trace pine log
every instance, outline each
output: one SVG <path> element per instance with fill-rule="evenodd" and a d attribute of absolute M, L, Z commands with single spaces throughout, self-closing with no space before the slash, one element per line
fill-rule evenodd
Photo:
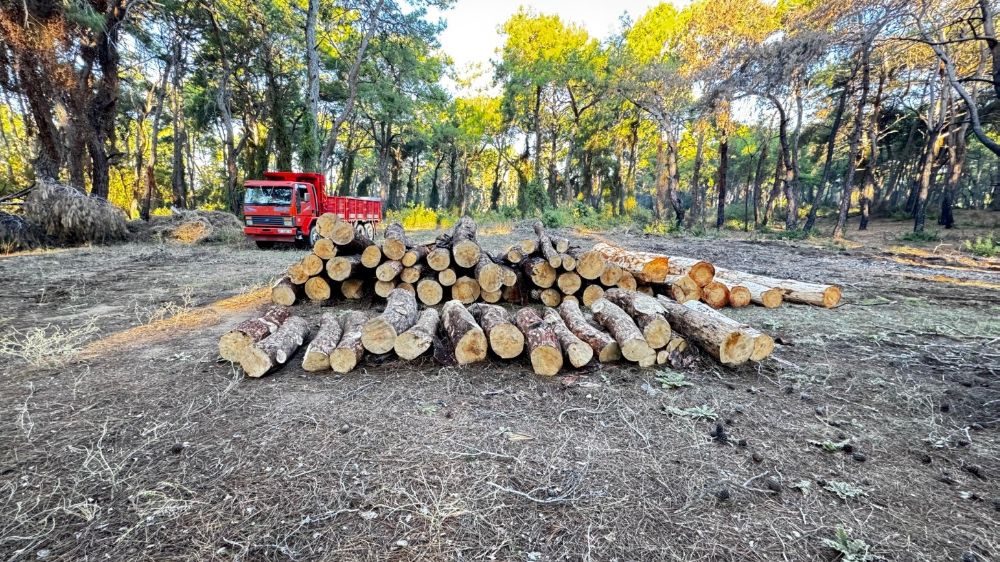
<path fill-rule="evenodd" d="M 332 293 L 332 289 L 330 284 L 327 279 L 322 276 L 318 275 L 310 278 L 305 284 L 304 289 L 307 297 L 314 302 L 324 302 L 330 300 Z"/>
<path fill-rule="evenodd" d="M 449 287 L 454 285 L 458 277 L 456 271 L 450 268 L 448 268 L 438 272 L 438 280 L 439 284 L 445 287 Z"/>
<path fill-rule="evenodd" d="M 465 304 L 470 304 L 475 302 L 479 299 L 481 292 L 481 288 L 477 280 L 467 276 L 463 276 L 458 278 L 451 288 L 452 299 L 457 300 Z"/>
<path fill-rule="evenodd" d="M 656 365 L 662 365 L 666 364 L 669 360 L 670 353 L 667 349 L 662 349 L 657 352 L 656 359 Z"/>
<path fill-rule="evenodd" d="M 594 355 L 594 350 L 577 336 L 569 329 L 560 315 L 554 308 L 547 308 L 544 313 L 544 321 L 550 325 L 555 333 L 559 341 L 564 354 L 574 368 L 578 368 L 583 367 L 591 361 Z"/>
<path fill-rule="evenodd" d="M 330 279 L 336 281 L 344 281 L 350 278 L 362 275 L 362 256 L 354 255 L 349 255 L 345 256 L 337 256 L 329 260 L 326 265 L 326 272 Z"/>
<path fill-rule="evenodd" d="M 582 284 L 582 280 L 578 274 L 572 271 L 567 271 L 558 275 L 557 280 L 557 286 L 562 293 L 566 295 L 571 295 L 576 293 L 580 288 Z"/>
<path fill-rule="evenodd" d="M 787 279 L 780 279 L 737 271 L 717 268 L 716 275 L 725 279 L 747 287 L 747 282 L 778 289 L 782 292 L 783 300 L 795 303 L 807 304 L 829 308 L 835 307 L 840 302 L 842 295 L 840 287 L 835 285 L 827 285 L 810 283 Z"/>
<path fill-rule="evenodd" d="M 302 366 L 303 370 L 310 372 L 320 371 L 330 369 L 330 353 L 335 349 L 341 338 L 342 330 L 338 316 L 331 312 L 325 312 L 321 317 L 320 329 L 307 347 L 303 357 Z"/>
<path fill-rule="evenodd" d="M 633 320 L 624 310 L 605 298 L 601 298 L 592 304 L 591 308 L 595 318 L 615 339 L 618 343 L 624 358 L 630 361 L 637 362 L 646 357 L 654 354 L 653 350 L 645 340 L 640 329 Z"/>
<path fill-rule="evenodd" d="M 455 359 L 460 366 L 484 360 L 487 354 L 488 342 L 482 329 L 476 322 L 472 315 L 459 300 L 450 300 L 442 307 L 442 324 L 445 332 L 454 350 Z"/>
<path fill-rule="evenodd" d="M 425 260 L 430 268 L 436 271 L 442 271 L 448 268 L 451 264 L 451 259 L 450 248 L 434 247 L 436 248 L 431 249 L 425 259 Z"/>
<path fill-rule="evenodd" d="M 527 257 L 535 253 L 538 249 L 538 244 L 537 240 L 533 239 L 522 239 L 518 244 L 519 249 L 524 257 Z"/>
<path fill-rule="evenodd" d="M 502 299 L 509 303 L 523 305 L 527 304 L 528 299 L 530 295 L 525 288 L 525 282 L 522 275 L 518 275 L 518 282 L 510 286 L 505 286 L 502 290 Z"/>
<path fill-rule="evenodd" d="M 348 246 L 353 242 L 358 234 L 353 223 L 342 220 L 338 220 L 333 225 L 328 237 L 338 246 Z"/>
<path fill-rule="evenodd" d="M 318 217 L 314 227 L 319 235 L 323 238 L 329 239 L 332 238 L 333 227 L 341 219 L 336 213 L 323 213 Z"/>
<path fill-rule="evenodd" d="M 428 246 L 421 244 L 412 247 L 408 249 L 401 260 L 404 266 L 409 267 L 413 267 L 425 259 L 430 250 Z"/>
<path fill-rule="evenodd" d="M 414 245 L 406 236 L 403 226 L 398 222 L 392 222 L 386 228 L 382 245 L 382 253 L 390 260 L 401 260 L 409 247 Z"/>
<path fill-rule="evenodd" d="M 729 299 L 729 292 L 725 285 L 714 281 L 701 288 L 701 300 L 716 309 L 724 308 L 728 303 Z"/>
<path fill-rule="evenodd" d="M 669 271 L 671 275 L 688 275 L 699 287 L 703 287 L 712 281 L 715 275 L 715 268 L 711 263 L 704 261 L 691 258 L 676 256 L 669 256 Z"/>
<path fill-rule="evenodd" d="M 783 298 L 783 293 L 781 289 L 769 287 L 748 280 L 738 281 L 730 277 L 717 276 L 716 281 L 725 285 L 729 288 L 731 295 L 735 287 L 745 287 L 750 296 L 750 302 L 768 308 L 775 308 L 781 305 Z"/>
<path fill-rule="evenodd" d="M 631 273 L 637 280 L 648 283 L 662 283 L 669 274 L 669 259 L 665 256 L 647 252 L 631 251 L 604 243 L 599 243 L 594 246 L 594 251 L 600 252 L 607 262 L 614 264 Z"/>
<path fill-rule="evenodd" d="M 655 350 L 665 346 L 669 342 L 671 335 L 671 327 L 663 313 L 663 308 L 656 298 L 637 292 L 617 288 L 607 290 L 603 297 L 615 304 L 629 314 L 635 321 L 648 345 Z"/>
<path fill-rule="evenodd" d="M 463 217 L 456 224 L 452 233 L 452 257 L 455 263 L 460 267 L 467 268 L 471 268 L 478 265 L 481 253 L 481 249 L 477 241 L 477 229 L 476 224 L 471 218 Z"/>
<path fill-rule="evenodd" d="M 600 278 L 605 268 L 605 260 L 600 252 L 592 251 L 584 251 L 577 249 L 572 249 L 568 252 L 576 261 L 575 271 L 584 279 L 593 280 Z"/>
<path fill-rule="evenodd" d="M 583 305 L 589 307 L 596 301 L 604 296 L 605 290 L 601 285 L 595 284 L 590 284 L 584 290 L 582 296 L 582 301 Z"/>
<path fill-rule="evenodd" d="M 501 282 L 504 287 L 508 287 L 514 285 L 518 280 L 518 275 L 516 270 L 504 264 L 496 263 L 497 266 L 500 272 Z"/>
<path fill-rule="evenodd" d="M 510 246 L 512 247 L 508 248 L 504 255 L 505 259 L 508 263 L 516 265 L 520 263 L 524 259 L 524 255 L 519 247 L 515 246 Z"/>
<path fill-rule="evenodd" d="M 364 279 L 353 278 L 355 279 L 346 279 L 341 284 L 341 294 L 347 299 L 354 300 L 358 300 L 364 297 L 366 292 Z"/>
<path fill-rule="evenodd" d="M 682 303 L 693 300 L 699 300 L 702 295 L 702 290 L 693 279 L 686 275 L 678 275 L 676 276 L 668 276 L 664 281 L 663 285 L 666 289 L 667 294 L 672 297 L 675 301 Z"/>
<path fill-rule="evenodd" d="M 666 316 L 674 329 L 681 333 L 687 339 L 692 340 L 708 353 L 725 365 L 734 366 L 746 362 L 753 351 L 754 343 L 742 330 L 721 319 L 726 317 L 720 313 L 706 314 L 687 306 L 698 301 L 691 301 L 682 305 L 663 296 L 657 298 L 664 308 Z"/>
<path fill-rule="evenodd" d="M 728 289 L 728 302 L 730 307 L 735 308 L 740 308 L 748 306 L 751 302 L 752 298 L 750 291 L 747 287 L 740 285 L 732 285 L 722 281 L 717 281 Z"/>
<path fill-rule="evenodd" d="M 538 239 L 539 248 L 542 255 L 552 268 L 559 268 L 562 262 L 560 254 L 554 247 L 551 239 L 545 231 L 541 221 L 536 221 L 533 225 L 533 229 Z"/>
<path fill-rule="evenodd" d="M 427 306 L 435 306 L 440 303 L 443 298 L 443 289 L 440 283 L 433 279 L 429 278 L 419 280 L 416 286 L 416 290 L 418 299 L 421 303 Z"/>
<path fill-rule="evenodd" d="M 311 276 L 307 271 L 301 260 L 288 267 L 287 276 L 291 283 L 297 285 L 303 285 Z"/>
<path fill-rule="evenodd" d="M 381 248 L 377 245 L 371 245 L 363 250 L 361 254 L 361 263 L 367 268 L 372 269 L 377 268 L 380 263 L 382 262 L 383 256 Z"/>
<path fill-rule="evenodd" d="M 385 307 L 381 314 L 367 322 L 362 331 L 362 343 L 367 351 L 376 354 L 383 354 L 392 350 L 397 336 L 414 325 L 417 319 L 417 305 L 414 295 L 402 289 L 394 289 L 389 293 Z"/>
<path fill-rule="evenodd" d="M 416 290 L 413 284 L 405 282 L 398 282 L 395 288 L 398 289 L 404 290 L 408 292 L 416 297 Z"/>
<path fill-rule="evenodd" d="M 512 322 L 507 310 L 500 306 L 478 303 L 471 305 L 468 309 L 480 326 L 487 338 L 491 350 L 499 357 L 503 359 L 510 359 L 520 356 L 524 348 L 524 335 Z"/>
<path fill-rule="evenodd" d="M 636 290 L 638 285 L 637 281 L 633 275 L 630 272 L 624 271 L 616 284 L 616 287 L 632 291 Z"/>
<path fill-rule="evenodd" d="M 501 301 L 503 297 L 503 289 L 496 291 L 487 291 L 483 290 L 480 294 L 480 299 L 484 302 L 493 304 L 497 303 Z"/>
<path fill-rule="evenodd" d="M 567 253 L 561 253 L 560 256 L 562 269 L 567 272 L 575 270 L 577 262 L 576 258 Z"/>
<path fill-rule="evenodd" d="M 599 278 L 599 282 L 606 287 L 615 287 L 625 272 L 622 268 L 617 265 L 610 263 L 606 263 L 602 273 Z"/>
<path fill-rule="evenodd" d="M 479 261 L 476 265 L 474 271 L 475 276 L 482 290 L 489 292 L 495 292 L 500 290 L 503 285 L 503 272 L 500 268 L 490 257 L 487 252 L 480 252 Z"/>
<path fill-rule="evenodd" d="M 387 298 L 391 292 L 391 291 L 395 289 L 397 284 L 396 281 L 376 281 L 374 285 L 374 291 L 376 295 L 383 298 Z"/>
<path fill-rule="evenodd" d="M 354 369 L 363 356 L 365 351 L 362 341 L 362 331 L 368 320 L 368 315 L 360 311 L 349 311 L 341 318 L 342 334 L 340 341 L 336 347 L 330 354 L 330 366 L 336 373 L 347 373 Z"/>
<path fill-rule="evenodd" d="M 524 336 L 527 347 L 532 368 L 536 375 L 555 376 L 563 366 L 563 356 L 561 347 L 557 336 L 551 325 L 545 322 L 535 309 L 528 307 L 523 307 L 515 314 L 513 319 L 515 324 Z"/>
<path fill-rule="evenodd" d="M 309 332 L 309 325 L 303 317 L 291 316 L 272 334 L 246 349 L 238 360 L 247 376 L 255 378 L 260 377 L 286 362 L 303 343 Z"/>
<path fill-rule="evenodd" d="M 399 275 L 400 281 L 408 283 L 417 283 L 421 278 L 425 268 L 424 264 L 417 264 L 409 267 L 405 267 Z"/>
<path fill-rule="evenodd" d="M 552 242 L 554 247 L 559 254 L 564 254 L 568 251 L 570 244 L 569 240 L 565 238 L 550 235 L 549 236 Z"/>
<path fill-rule="evenodd" d="M 324 262 L 320 257 L 313 253 L 311 253 L 303 258 L 301 262 L 304 272 L 311 277 L 317 275 L 324 270 L 325 264 Z"/>
<path fill-rule="evenodd" d="M 611 362 L 621 358 L 621 351 L 619 345 L 610 335 L 587 322 L 577 302 L 565 299 L 558 309 L 560 315 L 569 330 L 575 335 L 591 347 L 600 362 Z"/>
<path fill-rule="evenodd" d="M 222 336 L 219 341 L 219 353 L 223 359 L 232 362 L 238 361 L 242 353 L 249 347 L 275 332 L 287 319 L 290 315 L 290 311 L 287 306 L 277 305 L 271 305 L 261 315 L 244 321 Z"/>
<path fill-rule="evenodd" d="M 325 238 L 319 238 L 313 246 L 313 253 L 315 254 L 324 260 L 329 260 L 337 255 L 337 247 L 332 240 Z"/>
<path fill-rule="evenodd" d="M 703 303 L 696 301 L 692 301 L 684 304 L 684 306 L 701 314 L 707 316 L 712 317 L 718 322 L 739 330 L 749 338 L 752 342 L 753 347 L 749 357 L 750 360 L 759 362 L 766 358 L 773 352 L 774 346 L 774 339 L 770 336 L 736 320 L 731 318 L 720 312 L 715 310 Z"/>
<path fill-rule="evenodd" d="M 544 289 L 536 289 L 531 290 L 530 294 L 532 299 L 535 301 L 542 302 L 545 306 L 552 307 L 558 306 L 561 303 L 563 294 L 554 288 Z"/>
<path fill-rule="evenodd" d="M 271 289 L 271 301 L 276 304 L 287 306 L 293 306 L 302 292 L 302 285 L 298 285 L 293 283 L 288 276 L 284 276 L 275 283 Z"/>
<path fill-rule="evenodd" d="M 396 338 L 394 348 L 397 356 L 406 360 L 412 360 L 426 352 L 432 346 L 439 322 L 439 312 L 433 308 L 426 308 L 419 316 L 415 324 Z"/>
<path fill-rule="evenodd" d="M 531 281 L 535 286 L 543 289 L 552 287 L 557 279 L 557 271 L 542 257 L 532 257 L 525 260 L 522 263 L 524 273 L 530 277 Z"/>
<path fill-rule="evenodd" d="M 338 243 L 338 254 L 345 255 L 363 255 L 366 250 L 371 247 L 377 247 L 374 242 L 363 233 L 355 230 L 353 226 L 349 223 L 338 223 L 338 225 L 349 225 L 353 234 L 353 238 L 344 244 Z M 346 238 L 342 234 L 341 239 Z M 381 259 L 381 254 L 378 258 Z"/>
<path fill-rule="evenodd" d="M 639 285 L 635 290 L 646 295 L 655 296 L 655 292 L 652 287 L 653 286 L 647 285 Z"/>
<path fill-rule="evenodd" d="M 400 261 L 391 259 L 380 264 L 376 269 L 376 279 L 380 281 L 391 281 L 397 279 L 398 275 L 403 271 L 404 267 Z"/>

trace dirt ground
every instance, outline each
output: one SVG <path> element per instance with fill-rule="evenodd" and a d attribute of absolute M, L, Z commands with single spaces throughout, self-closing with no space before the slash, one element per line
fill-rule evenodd
<path fill-rule="evenodd" d="M 682 373 L 690 386 L 667 388 L 655 381 L 659 372 L 620 365 L 599 366 L 566 376 L 540 379 L 524 364 L 493 361 L 465 368 L 442 368 L 431 361 L 369 360 L 350 375 L 306 374 L 295 363 L 264 379 L 248 380 L 217 358 L 217 337 L 262 305 L 266 284 L 300 252 L 148 244 L 42 252 L 0 258 L 0 334 L 8 353 L 0 363 L 0 560 L 835 560 L 840 555 L 827 543 L 843 528 L 850 540 L 864 541 L 872 560 L 1000 560 L 1000 273 L 993 262 L 960 260 L 870 244 L 848 250 L 827 243 L 642 236 L 636 232 L 582 233 L 566 230 L 583 245 L 607 238 L 631 247 L 705 258 L 728 268 L 844 285 L 844 304 L 833 311 L 787 304 L 776 310 L 750 308 L 726 312 L 781 339 L 772 360 L 729 370 L 702 356 Z M 531 231 L 524 223 L 483 237 L 496 248 Z M 322 310 L 305 304 L 296 310 L 314 319 Z M 728 439 L 712 438 L 720 423 Z"/>

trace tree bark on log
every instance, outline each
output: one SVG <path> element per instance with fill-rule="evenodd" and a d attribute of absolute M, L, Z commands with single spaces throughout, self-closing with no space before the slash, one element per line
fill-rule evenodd
<path fill-rule="evenodd" d="M 397 279 L 398 275 L 403 271 L 404 267 L 400 261 L 396 260 L 390 260 L 382 263 L 376 269 L 376 279 L 380 281 L 392 281 Z"/>
<path fill-rule="evenodd" d="M 637 362 L 650 355 L 654 355 L 654 351 L 645 340 L 640 329 L 633 320 L 624 310 L 605 298 L 601 298 L 591 306 L 595 318 L 615 339 L 618 343 L 623 357 L 630 361 Z"/>
<path fill-rule="evenodd" d="M 765 276 L 730 270 L 717 270 L 717 276 L 729 281 L 749 287 L 752 295 L 756 292 L 750 283 L 764 287 L 779 290 L 782 294 L 782 300 L 791 302 L 831 308 L 837 306 L 841 300 L 842 294 L 840 287 L 833 285 L 816 284 L 786 279 L 778 279 Z M 777 300 L 772 297 L 771 302 Z M 760 300 L 763 302 L 763 294 Z"/>
<path fill-rule="evenodd" d="M 342 335 L 340 341 L 336 347 L 330 354 L 330 365 L 335 372 L 346 373 L 354 369 L 363 356 L 365 351 L 362 341 L 362 330 L 368 320 L 368 315 L 360 311 L 351 311 L 346 313 L 342 319 Z"/>
<path fill-rule="evenodd" d="M 414 325 L 397 337 L 393 347 L 398 357 L 407 360 L 412 360 L 426 352 L 432 346 L 439 322 L 439 312 L 433 308 L 427 308 L 420 315 Z"/>
<path fill-rule="evenodd" d="M 398 335 L 413 326 L 417 319 L 417 307 L 416 300 L 413 294 L 401 289 L 393 289 L 388 295 L 386 305 L 382 313 L 366 323 L 362 331 L 362 344 L 367 351 L 376 354 L 382 354 L 391 351 Z"/>
<path fill-rule="evenodd" d="M 326 265 L 326 271 L 331 280 L 338 281 L 344 281 L 353 277 L 360 276 L 363 267 L 362 262 L 362 257 L 357 255 L 349 255 L 345 256 L 338 256 L 329 260 Z"/>
<path fill-rule="evenodd" d="M 564 300 L 558 309 L 560 315 L 569 330 L 584 342 L 589 345 L 602 363 L 614 361 L 621 359 L 621 351 L 617 341 L 608 334 L 589 323 L 581 311 L 577 302 Z"/>
<path fill-rule="evenodd" d="M 616 288 L 607 290 L 603 297 L 622 309 L 632 317 L 641 331 L 644 339 L 651 348 L 656 349 L 662 348 L 669 342 L 671 335 L 671 327 L 663 313 L 663 308 L 656 298 L 638 292 L 625 290 Z"/>
<path fill-rule="evenodd" d="M 670 275 L 669 260 L 666 256 L 646 252 L 630 251 L 623 248 L 603 243 L 597 243 L 593 249 L 601 254 L 607 262 L 614 264 L 631 273 L 637 280 L 647 283 L 662 283 L 666 277 Z"/>
<path fill-rule="evenodd" d="M 724 284 L 713 281 L 701 289 L 701 300 L 713 308 L 720 309 L 726 306 L 729 300 L 729 294 L 728 289 Z"/>
<path fill-rule="evenodd" d="M 287 275 L 277 281 L 271 288 L 271 299 L 273 303 L 286 306 L 293 306 L 302 292 L 302 285 L 293 283 Z"/>
<path fill-rule="evenodd" d="M 488 342 L 482 329 L 476 322 L 472 315 L 460 301 L 450 299 L 442 309 L 442 323 L 446 334 L 454 350 L 455 359 L 460 366 L 485 360 L 487 354 Z"/>
<path fill-rule="evenodd" d="M 340 287 L 342 295 L 347 299 L 354 300 L 358 300 L 364 297 L 366 292 L 365 287 L 365 280 L 356 278 L 352 279 L 347 279 L 342 282 Z"/>
<path fill-rule="evenodd" d="M 544 229 L 543 225 L 540 221 L 536 221 L 533 225 L 533 229 L 538 239 L 538 244 L 541 254 L 552 268 L 559 268 L 562 262 L 561 257 L 553 245 L 552 241 Z"/>
<path fill-rule="evenodd" d="M 714 279 L 716 268 L 709 262 L 686 257 L 674 256 L 668 256 L 669 271 L 671 275 L 687 275 L 698 284 L 699 287 L 704 287 Z"/>
<path fill-rule="evenodd" d="M 535 309 L 528 307 L 523 307 L 514 316 L 514 322 L 524 336 L 529 354 L 530 363 L 535 374 L 545 376 L 555 376 L 563 366 L 563 356 L 561 347 L 555 332 L 551 326 L 545 322 Z"/>
<path fill-rule="evenodd" d="M 458 276 L 454 269 L 448 268 L 438 272 L 438 277 L 437 277 L 439 284 L 445 287 L 450 287 L 454 285 L 457 280 Z"/>
<path fill-rule="evenodd" d="M 693 279 L 686 275 L 680 275 L 676 276 L 668 276 L 664 281 L 663 285 L 666 289 L 666 292 L 677 302 L 682 303 L 693 300 L 699 300 L 702 295 L 702 290 Z"/>
<path fill-rule="evenodd" d="M 296 316 L 291 316 L 272 334 L 246 349 L 239 361 L 247 376 L 255 378 L 260 377 L 287 361 L 302 344 L 309 333 L 309 326 L 304 318 Z"/>
<path fill-rule="evenodd" d="M 401 260 L 409 247 L 413 246 L 412 242 L 407 238 L 403 226 L 397 222 L 393 222 L 388 225 L 385 232 L 382 247 L 382 253 L 390 260 Z"/>
<path fill-rule="evenodd" d="M 480 286 L 483 291 L 492 292 L 499 291 L 503 285 L 503 272 L 498 265 L 493 262 L 489 255 L 485 252 L 480 253 L 479 261 L 474 270 L 475 276 Z"/>
<path fill-rule="evenodd" d="M 452 257 L 455 263 L 460 267 L 467 268 L 471 268 L 478 264 L 481 253 L 481 249 L 477 241 L 477 232 L 476 223 L 470 218 L 466 217 L 462 217 L 455 226 L 451 236 L 452 244 Z"/>
<path fill-rule="evenodd" d="M 739 330 L 747 336 L 752 342 L 752 350 L 749 356 L 750 361 L 759 362 L 768 357 L 773 351 L 775 342 L 772 337 L 758 330 L 729 317 L 722 313 L 711 308 L 703 303 L 695 301 L 691 301 L 682 305 L 701 314 L 713 317 L 720 323 Z"/>
<path fill-rule="evenodd" d="M 499 357 L 503 359 L 511 359 L 520 356 L 524 349 L 524 335 L 512 322 L 507 310 L 503 307 L 490 304 L 477 303 L 467 308 L 480 326 L 487 338 L 491 350 Z"/>
<path fill-rule="evenodd" d="M 427 306 L 435 306 L 441 302 L 444 293 L 441 284 L 433 279 L 425 278 L 419 281 L 416 286 L 417 296 L 421 303 Z"/>
<path fill-rule="evenodd" d="M 354 226 L 349 223 L 342 223 L 349 225 L 353 234 L 353 238 L 348 242 L 341 244 L 338 243 L 338 253 L 344 255 L 363 255 L 366 250 L 371 247 L 377 247 L 374 242 L 363 233 L 354 230 Z"/>
<path fill-rule="evenodd" d="M 408 249 L 401 260 L 404 266 L 409 267 L 414 267 L 420 262 L 425 259 L 430 250 L 428 246 L 424 245 L 417 245 Z"/>
<path fill-rule="evenodd" d="M 691 301 L 682 305 L 662 296 L 657 298 L 664 308 L 666 316 L 674 329 L 681 333 L 687 339 L 692 340 L 708 353 L 725 365 L 731 366 L 740 365 L 748 360 L 754 348 L 754 341 L 742 331 L 719 319 L 721 313 L 705 314 L 687 306 L 698 301 Z"/>
<path fill-rule="evenodd" d="M 585 366 L 594 358 L 594 350 L 571 331 L 565 323 L 558 312 L 555 309 L 549 308 L 545 310 L 543 320 L 551 326 L 559 341 L 562 349 L 567 359 L 573 367 L 578 368 Z"/>
<path fill-rule="evenodd" d="M 321 317 L 321 323 L 318 332 L 307 347 L 303 357 L 302 365 L 303 371 L 314 372 L 330 369 L 330 354 L 337 346 L 340 341 L 342 330 L 338 316 L 331 312 L 325 312 Z"/>
<path fill-rule="evenodd" d="M 271 305 L 260 316 L 243 321 L 220 338 L 219 345 L 220 356 L 225 360 L 235 363 L 247 348 L 275 332 L 287 319 L 290 315 L 289 305 Z"/>

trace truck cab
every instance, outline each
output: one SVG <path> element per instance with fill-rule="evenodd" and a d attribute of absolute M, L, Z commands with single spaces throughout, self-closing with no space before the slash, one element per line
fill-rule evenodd
<path fill-rule="evenodd" d="M 325 178 L 322 174 L 289 172 L 265 172 L 263 179 L 245 181 L 243 212 L 245 224 L 243 232 L 261 248 L 271 247 L 276 243 L 296 243 L 302 245 L 314 242 L 313 226 L 323 207 L 322 202 L 325 192 Z"/>

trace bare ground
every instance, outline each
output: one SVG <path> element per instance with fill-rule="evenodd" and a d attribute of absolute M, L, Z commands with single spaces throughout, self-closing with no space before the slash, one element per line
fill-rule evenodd
<path fill-rule="evenodd" d="M 786 304 L 778 310 L 742 309 L 731 314 L 782 338 L 774 360 L 731 371 L 703 357 L 683 373 L 692 386 L 668 389 L 655 382 L 656 371 L 608 365 L 563 378 L 539 379 L 523 364 L 486 363 L 468 368 L 441 368 L 429 360 L 368 362 L 351 375 L 306 374 L 294 365 L 262 380 L 247 380 L 216 358 L 217 337 L 260 304 L 258 289 L 298 255 L 232 248 L 141 245 L 66 250 L 0 258 L 2 340 L 38 344 L 33 366 L 13 356 L 0 359 L 0 560 L 835 560 L 838 553 L 824 543 L 841 527 L 870 546 L 870 555 L 886 560 L 1000 560 L 1000 276 L 988 263 L 954 264 L 888 254 L 880 248 L 840 249 L 798 243 L 647 237 L 626 232 L 591 234 L 565 232 L 585 243 L 602 236 L 638 248 L 709 258 L 722 266 L 844 285 L 846 304 L 832 311 Z M 729 438 L 723 444 L 710 436 L 717 423 L 668 413 L 697 406 L 710 407 Z M 488 237 L 497 247 L 530 231 L 520 226 Z M 819 443 L 846 445 L 850 452 L 825 450 Z M 303 305 L 301 312 L 314 318 L 321 310 Z M 83 355 L 60 354 L 84 344 Z"/>

